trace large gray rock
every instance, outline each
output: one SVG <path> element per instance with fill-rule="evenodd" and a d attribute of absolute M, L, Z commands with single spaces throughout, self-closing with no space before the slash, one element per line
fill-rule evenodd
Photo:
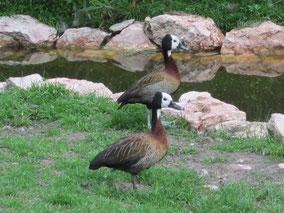
<path fill-rule="evenodd" d="M 212 97 L 208 92 L 197 92 L 193 91 L 184 94 L 180 97 L 178 105 L 179 104 L 184 107 L 185 111 L 179 111 L 172 109 L 163 109 L 163 112 L 177 117 L 181 117 L 185 118 L 188 122 L 191 130 L 195 130 L 202 133 L 220 123 L 227 121 L 235 121 L 233 120 L 242 121 L 246 121 L 246 113 L 240 110 L 236 107 L 230 104 L 228 104 Z"/>
<path fill-rule="evenodd" d="M 271 21 L 267 21 L 262 23 L 258 26 L 252 27 L 248 27 L 241 29 L 237 29 L 239 30 L 234 29 L 226 34 L 221 50 L 221 54 L 265 54 L 263 55 L 270 54 L 284 54 L 284 26 L 277 25 Z"/>
<path fill-rule="evenodd" d="M 25 15 L 17 15 L 9 17 L 6 16 L 0 17 L 0 33 L 10 37 L 17 42 L 16 46 L 21 45 L 27 48 L 32 47 L 41 47 L 45 48 L 49 47 L 53 47 L 54 43 L 57 38 L 57 32 L 55 28 L 48 26 L 29 16 Z M 10 42 L 14 43 L 13 41 Z"/>
<path fill-rule="evenodd" d="M 283 143 L 284 141 L 284 114 L 277 113 L 273 113 L 268 123 L 268 128 L 272 131 L 274 135 L 282 139 Z"/>
<path fill-rule="evenodd" d="M 161 41 L 163 37 L 167 34 L 173 34 L 179 37 L 185 44 L 188 47 L 192 50 L 200 51 L 205 50 L 213 50 L 221 46 L 224 36 L 211 18 L 205 18 L 200 16 L 183 14 L 181 15 L 171 15 L 167 14 L 165 15 L 160 15 L 152 18 L 148 17 L 145 18 L 145 32 L 151 40 L 155 42 L 157 45 L 161 45 Z"/>
<path fill-rule="evenodd" d="M 246 138 L 264 138 L 268 136 L 268 134 L 267 123 L 263 122 L 258 122 L 240 121 L 228 121 L 218 124 L 211 129 L 213 130 L 226 131 L 231 137 Z"/>
<path fill-rule="evenodd" d="M 135 19 L 132 19 L 124 21 L 123 22 L 112 25 L 109 29 L 109 30 L 115 34 L 120 32 L 124 29 L 130 25 L 134 23 Z"/>
<path fill-rule="evenodd" d="M 121 33 L 115 36 L 106 44 L 105 48 L 107 49 L 111 49 L 130 50 L 134 51 L 143 50 L 156 49 L 156 46 L 151 43 L 151 42 L 144 32 L 143 28 L 143 24 L 139 22 L 135 22 L 135 23 L 122 30 Z"/>
<path fill-rule="evenodd" d="M 6 86 L 6 82 L 0 82 L 0 93 L 4 91 Z"/>
<path fill-rule="evenodd" d="M 33 74 L 23 77 L 12 77 L 8 78 L 7 83 L 7 87 L 11 88 L 12 87 L 17 87 L 23 89 L 28 89 L 34 85 L 41 85 L 43 82 L 43 78 L 38 74 Z"/>
<path fill-rule="evenodd" d="M 65 31 L 63 35 L 58 39 L 56 46 L 58 48 L 91 48 L 98 49 L 104 40 L 107 36 L 110 36 L 110 34 L 103 31 L 99 29 L 95 29 L 87 27 L 83 27 L 81 28 L 71 28 Z"/>
<path fill-rule="evenodd" d="M 80 94 L 86 94 L 93 93 L 99 96 L 111 98 L 113 95 L 113 94 L 104 84 L 100 83 L 94 83 L 90 81 L 84 80 L 73 79 L 63 78 L 56 78 L 52 79 L 49 79 L 44 82 L 50 84 L 50 83 L 55 84 L 60 84 L 64 85 L 66 89 L 70 89 L 71 90 L 79 93 Z"/>

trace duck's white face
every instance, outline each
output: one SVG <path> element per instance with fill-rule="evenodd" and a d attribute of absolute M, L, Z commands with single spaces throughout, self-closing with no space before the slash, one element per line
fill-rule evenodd
<path fill-rule="evenodd" d="M 171 35 L 172 40 L 171 49 L 172 50 L 177 49 L 180 43 L 179 38 L 177 36 L 173 35 Z"/>
<path fill-rule="evenodd" d="M 171 43 L 171 48 L 167 53 L 169 58 L 171 55 L 171 51 L 175 49 L 177 49 L 180 44 L 180 41 L 178 37 L 174 35 L 171 35 L 171 40 L 172 38 Z"/>
<path fill-rule="evenodd" d="M 171 96 L 169 94 L 162 92 L 162 93 L 161 108 L 165 108 L 169 107 L 169 106 L 173 100 Z"/>

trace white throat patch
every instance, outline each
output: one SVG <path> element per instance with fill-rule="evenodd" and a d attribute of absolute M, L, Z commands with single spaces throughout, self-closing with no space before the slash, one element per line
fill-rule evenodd
<path fill-rule="evenodd" d="M 161 109 L 157 109 L 157 120 L 160 119 L 161 115 Z"/>
<path fill-rule="evenodd" d="M 168 57 L 172 56 L 171 55 L 171 50 L 168 50 L 167 53 Z"/>

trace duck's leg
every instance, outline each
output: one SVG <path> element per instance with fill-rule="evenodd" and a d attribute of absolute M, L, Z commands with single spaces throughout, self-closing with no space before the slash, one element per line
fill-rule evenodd
<path fill-rule="evenodd" d="M 136 178 L 136 174 L 132 174 L 131 179 L 133 185 L 133 189 L 136 190 L 137 190 L 136 184 L 137 180 Z"/>
<path fill-rule="evenodd" d="M 151 108 L 150 110 L 147 106 L 146 110 L 147 118 L 147 125 L 150 130 L 151 128 L 151 120 L 150 122 L 151 114 Z"/>

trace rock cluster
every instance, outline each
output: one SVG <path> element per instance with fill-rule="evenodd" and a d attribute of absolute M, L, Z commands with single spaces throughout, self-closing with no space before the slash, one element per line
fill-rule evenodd
<path fill-rule="evenodd" d="M 273 113 L 268 123 L 258 122 L 250 122 L 246 121 L 246 113 L 234 106 L 226 103 L 214 98 L 207 92 L 198 92 L 192 91 L 182 95 L 179 100 L 178 104 L 184 107 L 185 111 L 179 111 L 172 109 L 163 109 L 163 113 L 178 117 L 182 117 L 188 121 L 189 127 L 192 130 L 202 133 L 209 130 L 225 130 L 233 136 L 238 137 L 266 137 L 268 133 L 268 129 L 271 131 L 284 142 L 284 114 Z M 72 91 L 77 92 L 82 95 L 92 93 L 103 97 L 110 98 L 110 100 L 115 101 L 123 93 L 117 93 L 113 94 L 103 83 L 94 83 L 86 80 L 82 80 L 63 78 L 55 78 L 44 81 L 42 77 L 38 74 L 34 74 L 29 76 L 13 78 L 11 77 L 5 82 L 0 82 L 0 92 L 3 92 L 6 88 L 17 87 L 24 89 L 29 89 L 32 85 L 55 84 L 61 84 Z"/>
<path fill-rule="evenodd" d="M 175 34 L 189 47 L 191 51 L 209 51 L 221 49 L 221 54 L 259 54 L 263 55 L 284 54 L 284 27 L 276 24 L 270 21 L 263 22 L 257 26 L 248 27 L 241 29 L 233 29 L 224 36 L 211 18 L 206 18 L 199 16 L 182 13 L 174 13 L 156 16 L 152 18 L 146 17 L 144 23 L 138 22 L 132 19 L 114 25 L 110 27 L 110 34 L 99 29 L 94 29 L 87 27 L 67 29 L 62 36 L 58 38 L 56 29 L 41 23 L 29 16 L 25 15 L 17 15 L 9 17 L 6 16 L 0 17 L 0 48 L 17 47 L 22 47 L 29 48 L 33 47 L 40 48 L 50 48 L 56 45 L 56 48 L 89 48 L 96 49 L 104 47 L 108 49 L 116 49 L 120 51 L 126 51 L 149 50 L 155 49 L 160 45 L 162 37 L 168 33 Z"/>

